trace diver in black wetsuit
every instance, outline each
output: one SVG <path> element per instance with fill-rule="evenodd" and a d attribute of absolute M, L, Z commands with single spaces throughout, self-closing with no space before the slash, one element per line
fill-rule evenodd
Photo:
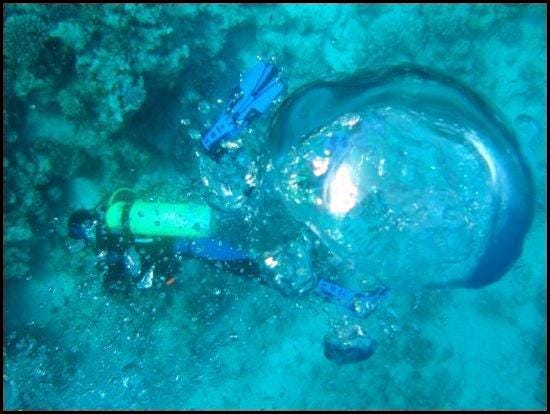
<path fill-rule="evenodd" d="M 95 248 L 98 259 L 97 265 L 103 272 L 105 285 L 108 289 L 125 291 L 133 284 L 142 290 L 161 283 L 154 274 L 172 275 L 178 272 L 184 257 L 199 257 L 218 264 L 223 269 L 229 272 L 258 278 L 260 272 L 257 263 L 247 258 L 233 247 L 216 240 L 208 239 L 191 240 L 157 236 L 144 238 L 132 234 L 128 229 L 118 232 L 108 228 L 105 219 L 105 208 L 100 208 L 93 211 L 81 209 L 71 214 L 68 223 L 68 235 L 73 239 L 81 242 L 81 247 L 88 246 Z M 128 284 L 129 279 L 134 282 Z M 166 284 L 170 284 L 170 278 Z"/>

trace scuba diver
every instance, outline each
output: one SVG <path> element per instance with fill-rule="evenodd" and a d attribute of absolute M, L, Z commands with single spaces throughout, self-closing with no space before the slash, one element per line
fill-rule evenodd
<path fill-rule="evenodd" d="M 261 276 L 263 266 L 244 252 L 242 248 L 220 238 L 217 234 L 222 224 L 214 209 L 204 202 L 192 201 L 176 203 L 142 200 L 130 189 L 122 188 L 111 195 L 108 200 L 100 202 L 93 210 L 80 209 L 71 214 L 68 221 L 68 237 L 80 242 L 80 247 L 86 246 L 95 248 L 99 267 L 104 270 L 104 281 L 110 289 L 127 290 L 132 284 L 139 289 L 147 289 L 160 282 L 155 274 L 165 275 L 177 273 L 184 257 L 196 257 L 221 266 L 226 271 L 257 279 L 262 283 L 266 282 Z M 320 277 L 313 291 L 330 301 L 343 307 L 356 316 L 366 318 L 387 294 L 387 288 L 381 287 L 369 292 L 356 292 Z"/>
<path fill-rule="evenodd" d="M 221 266 L 224 270 L 256 279 L 262 283 L 266 283 L 262 275 L 264 259 L 248 255 L 244 249 L 220 237 L 222 225 L 225 231 L 225 225 L 213 207 L 201 200 L 171 203 L 141 199 L 131 190 L 122 187 L 92 210 L 79 210 L 70 215 L 68 223 L 69 237 L 96 249 L 99 265 L 104 271 L 104 280 L 110 288 L 125 290 L 133 286 L 138 289 L 146 289 L 173 282 L 173 277 L 165 281 L 155 275 L 167 275 L 177 273 L 185 257 L 196 257 Z M 225 150 L 221 144 L 228 139 L 235 138 L 254 120 L 267 110 L 283 90 L 276 67 L 260 61 L 241 77 L 239 88 L 222 114 L 201 137 L 202 151 L 215 161 L 220 159 Z M 356 292 L 323 278 L 318 278 L 311 291 L 360 318 L 367 318 L 387 295 L 388 289 L 382 286 L 369 292 Z M 361 332 L 354 331 L 345 338 L 329 334 L 325 339 L 325 356 L 340 363 L 357 361 L 368 358 L 374 351 L 376 342 Z"/>
<path fill-rule="evenodd" d="M 81 246 L 90 246 L 96 249 L 98 264 L 104 271 L 104 281 L 109 288 L 125 290 L 129 287 L 128 279 L 133 280 L 138 289 L 147 289 L 160 282 L 155 279 L 155 274 L 167 275 L 177 273 L 182 259 L 186 256 L 200 257 L 210 261 L 217 262 L 227 271 L 247 274 L 253 276 L 258 274 L 258 266 L 240 250 L 218 238 L 213 237 L 216 221 L 212 210 L 207 204 L 198 202 L 172 203 L 152 202 L 138 199 L 134 192 L 125 188 L 116 191 L 107 202 L 103 201 L 92 210 L 79 209 L 70 215 L 68 223 L 68 234 L 70 238 L 80 241 Z M 171 284 L 174 280 L 169 279 L 166 284 Z"/>

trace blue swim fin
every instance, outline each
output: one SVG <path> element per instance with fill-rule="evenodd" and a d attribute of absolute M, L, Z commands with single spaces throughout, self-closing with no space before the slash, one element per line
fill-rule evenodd
<path fill-rule="evenodd" d="M 276 98 L 283 91 L 283 87 L 277 75 L 279 73 L 275 66 L 260 61 L 242 76 L 240 82 L 240 92 L 236 97 L 232 99 L 227 109 L 218 119 L 208 131 L 202 135 L 202 143 L 204 148 L 208 151 L 210 151 L 223 140 L 233 138 L 240 134 L 248 125 L 251 121 L 266 111 Z"/>
<path fill-rule="evenodd" d="M 245 120 L 252 109 L 256 110 L 260 114 L 266 111 L 273 101 L 283 90 L 283 86 L 277 77 L 278 72 L 276 68 L 272 65 L 260 62 L 249 70 L 242 78 L 240 82 L 241 91 L 244 97 L 233 105 L 232 111 L 239 120 Z"/>
<path fill-rule="evenodd" d="M 317 286 L 316 292 L 332 302 L 345 308 L 360 317 L 365 318 L 371 314 L 377 307 L 380 301 L 384 299 L 388 294 L 388 290 L 386 287 L 382 286 L 369 292 L 355 292 L 324 279 L 319 279 Z"/>

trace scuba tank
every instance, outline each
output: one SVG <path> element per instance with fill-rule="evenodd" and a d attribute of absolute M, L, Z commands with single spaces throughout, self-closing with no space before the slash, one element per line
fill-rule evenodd
<path fill-rule="evenodd" d="M 114 193 L 108 201 L 104 217 L 107 231 L 113 234 L 123 234 L 133 236 L 136 242 L 147 243 L 153 242 L 152 236 L 168 239 L 171 251 L 176 254 L 189 254 L 209 260 L 234 261 L 252 261 L 239 245 L 216 233 L 222 228 L 231 233 L 231 224 L 225 221 L 223 226 L 219 224 L 223 218 L 206 203 L 198 201 L 171 203 L 137 199 L 134 192 L 125 188 L 121 188 Z"/>
<path fill-rule="evenodd" d="M 137 199 L 115 200 L 120 190 L 113 194 L 109 202 L 105 215 L 105 220 L 108 230 L 114 233 L 126 232 L 136 236 L 154 236 L 196 239 L 210 237 L 215 234 L 214 217 L 212 209 L 205 203 L 196 202 L 174 203 L 169 203 L 154 201 L 148 201 Z"/>

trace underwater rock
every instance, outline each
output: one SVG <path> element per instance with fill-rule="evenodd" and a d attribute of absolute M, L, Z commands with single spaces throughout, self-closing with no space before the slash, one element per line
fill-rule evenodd
<path fill-rule="evenodd" d="M 37 65 L 34 72 L 40 78 L 50 78 L 54 88 L 58 90 L 64 87 L 74 79 L 76 59 L 76 51 L 64 43 L 59 38 L 53 37 L 45 41 L 40 51 Z"/>
<path fill-rule="evenodd" d="M 60 21 L 50 33 L 51 36 L 60 38 L 65 44 L 72 47 L 78 51 L 84 50 L 91 37 L 91 33 L 89 28 L 84 27 L 79 23 L 77 19 L 69 19 L 64 21 Z"/>
<path fill-rule="evenodd" d="M 74 177 L 69 184 L 69 198 L 70 206 L 75 209 L 81 208 L 92 209 L 98 204 L 101 198 L 101 195 L 96 183 L 86 178 L 80 177 Z"/>
<path fill-rule="evenodd" d="M 376 348 L 377 342 L 372 338 L 364 333 L 364 331 L 357 325 L 345 326 L 335 330 L 324 337 L 324 354 L 326 358 L 340 364 L 351 363 L 367 359 L 372 356 Z"/>
<path fill-rule="evenodd" d="M 28 68 L 36 63 L 43 43 L 46 38 L 47 29 L 47 25 L 42 18 L 35 14 L 31 13 L 19 14 L 8 15 L 5 20 L 4 27 L 4 55 L 7 66 L 12 66 L 17 69 Z"/>
<path fill-rule="evenodd" d="M 418 67 L 398 66 L 376 72 L 370 72 L 338 81 L 322 82 L 307 85 L 288 98 L 278 112 L 272 127 L 266 163 L 274 166 L 271 178 L 266 180 L 278 193 L 293 217 L 312 231 L 336 254 L 355 261 L 358 274 L 375 276 L 391 287 L 409 289 L 420 286 L 446 286 L 479 287 L 492 283 L 501 278 L 520 255 L 524 237 L 532 221 L 533 207 L 533 187 L 530 174 L 512 133 L 503 123 L 501 115 L 470 89 L 443 75 Z"/>

